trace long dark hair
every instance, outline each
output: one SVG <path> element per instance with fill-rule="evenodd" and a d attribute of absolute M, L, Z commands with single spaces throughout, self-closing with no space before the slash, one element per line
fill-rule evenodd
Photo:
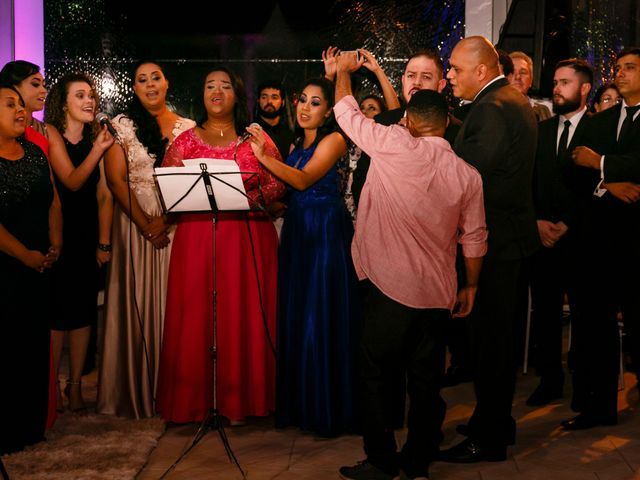
<path fill-rule="evenodd" d="M 8 84 L 16 86 L 29 77 L 40 72 L 40 66 L 24 60 L 16 60 L 6 63 L 0 72 L 0 83 Z"/>
<path fill-rule="evenodd" d="M 335 102 L 334 85 L 333 83 L 325 78 L 315 78 L 313 79 L 307 80 L 300 90 L 301 94 L 307 86 L 316 86 L 320 88 L 324 97 L 328 104 L 331 114 L 317 130 L 316 137 L 313 144 L 317 144 L 327 135 L 336 131 L 340 131 L 333 112 L 333 107 Z M 299 126 L 296 119 L 295 134 L 296 141 L 295 142 L 296 147 L 300 145 L 304 139 L 304 129 Z"/>
<path fill-rule="evenodd" d="M 232 88 L 236 98 L 236 102 L 233 109 L 234 121 L 234 126 L 237 134 L 242 135 L 250 122 L 250 116 L 247 103 L 247 95 L 244 83 L 240 77 L 226 66 L 215 66 L 209 69 L 203 77 L 199 94 L 199 100 L 195 104 L 196 120 L 197 124 L 201 129 L 208 118 L 207 112 L 202 97 L 206 79 L 212 72 L 224 72 L 229 76 Z"/>
<path fill-rule="evenodd" d="M 156 119 L 143 105 L 137 95 L 134 95 L 126 110 L 126 116 L 131 119 L 135 127 L 136 136 L 141 143 L 147 150 L 149 154 L 155 156 L 154 167 L 161 166 L 169 140 L 163 137 L 160 127 Z M 151 60 L 142 60 L 135 64 L 133 70 L 133 79 L 132 84 L 135 84 L 137 71 L 143 64 L 152 64 L 158 66 L 164 77 L 164 69 L 162 65 L 155 61 Z"/>
<path fill-rule="evenodd" d="M 78 82 L 85 83 L 89 85 L 94 95 L 97 110 L 100 101 L 94 83 L 86 74 L 80 73 L 70 73 L 63 76 L 50 90 L 47 96 L 45 106 L 45 122 L 51 124 L 63 135 L 66 129 L 66 114 L 65 109 L 69 92 L 69 86 L 73 83 Z M 83 138 L 93 141 L 96 131 L 96 122 L 83 124 Z"/>

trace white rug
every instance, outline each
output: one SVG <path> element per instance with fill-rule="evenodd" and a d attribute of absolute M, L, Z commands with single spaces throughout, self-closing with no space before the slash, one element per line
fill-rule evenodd
<path fill-rule="evenodd" d="M 136 475 L 143 467 L 149 455 L 156 445 L 165 428 L 164 422 L 159 418 L 132 420 L 106 415 L 76 415 L 67 412 L 59 416 L 52 430 L 47 433 L 47 441 L 35 445 L 21 452 L 1 457 L 12 480 L 76 480 L 119 480 L 134 479 Z"/>

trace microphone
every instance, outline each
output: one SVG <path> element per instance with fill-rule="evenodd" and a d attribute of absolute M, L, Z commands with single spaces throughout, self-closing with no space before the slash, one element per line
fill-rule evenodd
<path fill-rule="evenodd" d="M 101 126 L 106 126 L 109 132 L 115 139 L 119 140 L 119 136 L 117 132 L 112 125 L 109 118 L 107 114 L 103 112 L 98 112 L 95 117 L 95 120 L 98 121 Z"/>
<path fill-rule="evenodd" d="M 245 131 L 241 137 L 239 142 L 238 145 L 246 141 L 251 137 L 251 133 L 250 133 L 247 131 Z M 260 127 L 259 123 L 253 122 L 248 126 L 253 127 Z"/>

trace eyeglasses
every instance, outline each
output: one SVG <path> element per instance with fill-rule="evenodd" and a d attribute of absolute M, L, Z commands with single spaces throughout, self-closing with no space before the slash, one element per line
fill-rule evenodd
<path fill-rule="evenodd" d="M 620 97 L 612 98 L 614 97 L 608 96 L 604 96 L 600 98 L 600 103 L 612 103 L 612 102 L 616 104 L 620 103 L 621 99 Z"/>

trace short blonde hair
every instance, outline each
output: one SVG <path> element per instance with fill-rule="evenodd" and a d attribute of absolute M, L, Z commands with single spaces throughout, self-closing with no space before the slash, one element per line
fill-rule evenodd
<path fill-rule="evenodd" d="M 524 60 L 527 64 L 531 75 L 533 74 L 533 62 L 531 58 L 525 53 L 521 51 L 516 51 L 509 53 L 509 57 L 510 56 L 512 60 L 515 59 L 520 59 Z"/>

